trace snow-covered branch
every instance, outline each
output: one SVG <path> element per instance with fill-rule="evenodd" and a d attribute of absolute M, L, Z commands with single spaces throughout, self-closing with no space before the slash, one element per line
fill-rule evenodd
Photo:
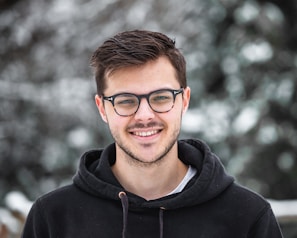
<path fill-rule="evenodd" d="M 297 222 L 297 200 L 269 200 L 270 203 L 273 211 L 274 211 L 275 215 L 277 218 L 279 222 L 290 222 L 292 221 Z"/>

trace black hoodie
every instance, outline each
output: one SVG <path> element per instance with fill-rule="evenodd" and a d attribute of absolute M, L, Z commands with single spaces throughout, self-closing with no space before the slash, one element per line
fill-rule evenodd
<path fill-rule="evenodd" d="M 227 175 L 218 158 L 212 153 L 207 145 L 197 140 L 183 140 L 178 142 L 179 158 L 185 163 L 197 168 L 197 174 L 187 185 L 182 192 L 158 199 L 149 201 L 124 190 L 112 173 L 111 166 L 115 161 L 115 144 L 110 145 L 106 149 L 89 151 L 82 156 L 78 171 L 73 180 L 73 184 L 59 189 L 41 197 L 35 202 L 29 214 L 23 232 L 22 238 L 118 238 L 122 237 L 131 238 L 228 238 L 278 238 L 282 237 L 280 230 L 269 204 L 260 196 L 236 184 L 231 176 Z"/>

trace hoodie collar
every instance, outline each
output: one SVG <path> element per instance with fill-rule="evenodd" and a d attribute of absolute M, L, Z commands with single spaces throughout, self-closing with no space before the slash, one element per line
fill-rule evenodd
<path fill-rule="evenodd" d="M 217 156 L 211 152 L 208 146 L 203 142 L 199 140 L 190 140 L 182 140 L 178 141 L 178 156 L 185 164 L 189 164 L 197 169 L 197 174 L 183 192 L 163 198 L 151 201 L 148 201 L 133 194 L 126 192 L 129 199 L 130 206 L 134 207 L 163 207 L 167 209 L 174 209 L 186 206 L 190 206 L 204 202 L 213 198 L 226 189 L 235 180 L 226 173 L 224 168 Z M 115 161 L 115 145 L 111 144 L 103 150 L 94 150 L 86 152 L 81 159 L 78 171 L 74 177 L 74 183 L 83 190 L 94 195 L 115 200 L 119 200 L 118 194 L 124 190 L 113 174 L 111 168 Z"/>

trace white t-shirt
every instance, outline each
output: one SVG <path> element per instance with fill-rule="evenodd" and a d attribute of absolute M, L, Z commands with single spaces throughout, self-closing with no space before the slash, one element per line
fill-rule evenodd
<path fill-rule="evenodd" d="M 178 193 L 182 191 L 190 180 L 196 175 L 197 171 L 197 170 L 190 165 L 189 166 L 188 170 L 185 176 L 179 185 L 172 191 L 168 194 L 167 195 L 167 196 L 170 195 Z"/>

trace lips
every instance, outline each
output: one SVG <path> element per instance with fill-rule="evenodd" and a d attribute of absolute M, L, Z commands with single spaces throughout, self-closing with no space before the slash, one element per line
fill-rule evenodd
<path fill-rule="evenodd" d="M 127 130 L 130 134 L 139 138 L 145 138 L 152 137 L 158 134 L 164 129 L 164 125 L 161 123 L 151 122 L 147 124 L 146 125 L 141 123 L 137 123 L 128 127 Z"/>
<path fill-rule="evenodd" d="M 156 134 L 160 131 L 156 130 L 151 130 L 153 131 L 136 131 L 131 134 L 133 134 L 140 137 L 148 137 Z"/>

